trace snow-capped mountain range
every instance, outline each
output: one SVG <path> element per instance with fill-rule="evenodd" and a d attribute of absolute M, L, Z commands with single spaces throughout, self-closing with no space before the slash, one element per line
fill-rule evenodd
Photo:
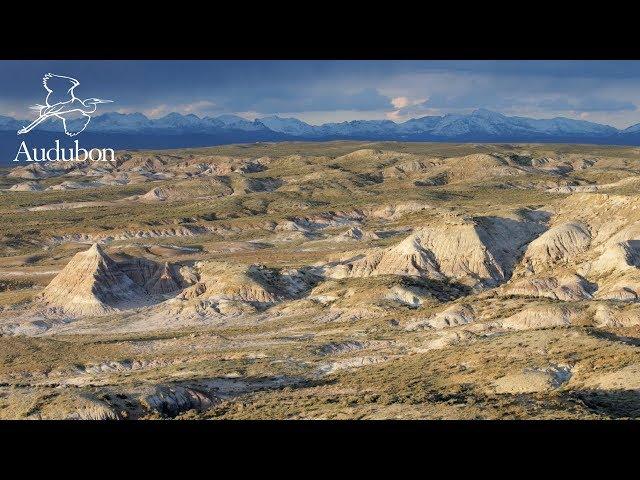
<path fill-rule="evenodd" d="M 479 109 L 469 114 L 449 114 L 441 116 L 426 116 L 399 123 L 389 120 L 359 120 L 319 125 L 311 125 L 298 119 L 269 116 L 250 121 L 234 114 L 214 117 L 202 117 L 192 114 L 171 113 L 161 118 L 151 119 L 141 113 L 106 113 L 94 117 L 82 135 L 83 141 L 121 148 L 181 148 L 223 144 L 265 141 L 354 139 L 359 140 L 485 142 L 542 142 L 640 145 L 640 123 L 623 130 L 591 122 L 560 117 L 549 119 L 537 119 L 505 115 L 484 109 Z M 13 151 L 17 139 L 16 130 L 30 122 L 0 115 L 0 156 Z M 49 120 L 30 133 L 31 141 L 58 138 L 62 128 L 61 122 Z"/>

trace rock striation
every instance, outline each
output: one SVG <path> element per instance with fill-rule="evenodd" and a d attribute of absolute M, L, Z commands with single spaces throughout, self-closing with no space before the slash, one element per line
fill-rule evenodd
<path fill-rule="evenodd" d="M 476 217 L 469 219 L 455 217 L 438 225 L 419 228 L 397 245 L 384 249 L 371 250 L 360 256 L 341 262 L 326 265 L 324 271 L 325 275 L 332 278 L 363 277 L 378 275 L 397 275 L 421 277 L 436 280 L 451 280 L 474 287 L 485 287 L 497 285 L 510 278 L 512 270 L 523 249 L 543 228 L 539 224 L 498 217 Z"/>
<path fill-rule="evenodd" d="M 127 308 L 134 308 L 150 302 L 150 295 L 168 293 L 182 288 L 181 280 L 168 264 L 161 265 L 145 259 L 132 259 L 121 262 L 117 262 L 107 255 L 99 244 L 95 243 L 86 251 L 77 253 L 56 277 L 46 286 L 41 295 L 40 301 L 49 308 L 71 316 L 92 316 L 108 314 Z"/>

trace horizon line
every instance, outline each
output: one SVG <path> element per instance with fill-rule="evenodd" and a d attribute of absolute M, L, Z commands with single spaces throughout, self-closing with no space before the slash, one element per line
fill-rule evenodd
<path fill-rule="evenodd" d="M 230 112 L 213 115 L 199 115 L 195 113 L 182 113 L 175 111 L 171 111 L 161 116 L 156 117 L 148 115 L 140 111 L 130 112 L 121 112 L 116 110 L 108 111 L 95 116 L 94 118 L 102 117 L 107 114 L 116 114 L 125 116 L 130 115 L 141 115 L 149 120 L 159 120 L 167 117 L 171 115 L 178 115 L 182 117 L 194 117 L 200 120 L 211 119 L 215 119 L 226 116 L 233 116 L 248 122 L 253 122 L 268 118 L 293 119 L 313 127 L 319 127 L 324 125 L 337 124 L 347 124 L 353 122 L 388 122 L 400 125 L 413 120 L 417 120 L 425 118 L 441 118 L 449 116 L 457 116 L 461 117 L 470 116 L 480 111 L 497 114 L 507 118 L 519 118 L 535 120 L 550 120 L 563 119 L 609 127 L 621 131 L 640 124 L 640 120 L 623 128 L 616 127 L 612 125 L 568 116 L 540 117 L 530 117 L 522 115 L 509 115 L 495 110 L 491 110 L 483 107 L 479 107 L 468 113 L 443 113 L 439 115 L 427 115 L 412 117 L 400 122 L 388 118 L 376 119 L 356 119 L 339 122 L 310 123 L 293 116 L 279 116 L 283 114 L 266 114 L 262 116 L 256 116 L 252 120 L 235 112 Z M 17 118 L 11 115 L 0 113 L 0 117 L 10 118 L 15 121 L 29 121 L 25 118 Z"/>

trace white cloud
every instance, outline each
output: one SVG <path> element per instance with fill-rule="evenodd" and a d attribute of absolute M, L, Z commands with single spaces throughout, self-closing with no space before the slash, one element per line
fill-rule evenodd
<path fill-rule="evenodd" d="M 388 119 L 396 122 L 401 121 L 400 112 L 400 110 L 394 110 L 396 111 L 387 112 L 386 114 L 386 118 Z"/>
<path fill-rule="evenodd" d="M 152 108 L 144 110 L 143 112 L 147 117 L 152 118 L 158 118 L 167 114 L 171 112 L 171 111 L 167 105 L 163 104 Z"/>
<path fill-rule="evenodd" d="M 408 98 L 404 96 L 400 96 L 402 97 L 398 97 L 392 98 L 391 102 L 393 106 L 397 109 L 400 109 L 405 107 L 409 105 L 409 101 L 410 102 Z"/>
<path fill-rule="evenodd" d="M 390 72 L 382 77 L 359 75 L 352 77 L 341 77 L 339 81 L 293 87 L 259 88 L 250 91 L 192 92 L 195 98 L 181 97 L 166 98 L 160 105 L 141 105 L 126 109 L 132 112 L 140 111 L 153 118 L 172 112 L 202 116 L 214 116 L 224 113 L 234 113 L 249 120 L 273 114 L 283 117 L 294 117 L 312 124 L 358 120 L 387 119 L 398 122 L 418 117 L 451 113 L 469 113 L 478 108 L 485 108 L 509 115 L 530 116 L 536 118 L 551 118 L 557 116 L 586 119 L 623 128 L 639 121 L 640 110 L 630 109 L 629 104 L 640 106 L 640 91 L 635 80 L 611 78 L 605 82 L 596 76 L 579 76 L 549 75 L 547 71 L 536 71 L 524 74 L 512 70 L 480 68 L 475 72 L 470 62 L 468 68 L 448 70 L 445 64 L 438 69 Z"/>
<path fill-rule="evenodd" d="M 392 99 L 392 103 L 395 108 L 395 110 L 387 112 L 385 115 L 387 119 L 397 122 L 402 122 L 412 118 L 429 115 L 436 115 L 440 113 L 439 110 L 427 107 L 427 102 L 428 98 L 419 98 L 397 97 Z"/>
<path fill-rule="evenodd" d="M 206 100 L 201 100 L 195 102 L 177 106 L 175 110 L 179 113 L 188 114 L 200 114 L 212 111 L 216 105 L 214 102 Z"/>

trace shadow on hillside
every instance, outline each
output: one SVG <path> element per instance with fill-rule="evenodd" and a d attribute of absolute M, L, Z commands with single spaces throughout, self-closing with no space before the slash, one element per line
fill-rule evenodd
<path fill-rule="evenodd" d="M 640 418 L 640 390 L 634 389 L 621 389 L 611 390 L 587 389 L 567 393 L 566 398 L 580 403 L 589 410 L 594 413 L 615 419 L 620 418 L 632 418 L 636 419 Z"/>
<path fill-rule="evenodd" d="M 590 336 L 600 339 L 624 343 L 625 344 L 635 346 L 640 346 L 640 338 L 625 336 L 606 331 L 594 329 L 588 329 L 587 332 Z"/>
<path fill-rule="evenodd" d="M 431 295 L 442 302 L 448 302 L 470 295 L 473 291 L 472 287 L 453 281 L 449 282 L 409 276 L 399 276 L 396 280 L 397 284 L 408 289 L 418 289 Z"/>
<path fill-rule="evenodd" d="M 528 244 L 541 235 L 547 230 L 546 226 L 536 221 L 526 219 L 520 220 L 515 220 L 507 217 L 491 216 L 476 216 L 472 218 L 477 224 L 482 226 L 487 235 L 492 238 L 493 242 L 488 242 L 488 249 L 495 259 L 500 259 L 503 266 L 503 272 L 505 280 L 511 278 L 514 269 L 516 265 L 521 259 Z"/>
<path fill-rule="evenodd" d="M 203 412 L 230 400 L 260 391 L 271 391 L 287 388 L 292 389 L 305 388 L 329 384 L 333 380 L 315 379 L 293 376 L 260 377 L 248 376 L 231 378 L 227 377 L 199 378 L 178 382 L 170 382 L 154 385 L 152 390 L 135 398 L 135 395 L 128 396 L 120 393 L 110 392 L 101 394 L 103 400 L 108 400 L 111 407 L 117 411 L 125 410 L 129 412 L 129 418 L 137 418 L 151 414 L 156 414 L 166 418 L 173 418 L 191 410 L 199 412 Z"/>

